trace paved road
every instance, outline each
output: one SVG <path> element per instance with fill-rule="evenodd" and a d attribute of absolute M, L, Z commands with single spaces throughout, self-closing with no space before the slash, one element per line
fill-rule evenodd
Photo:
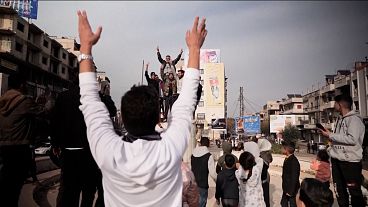
<path fill-rule="evenodd" d="M 56 201 L 58 190 L 59 185 L 58 181 L 60 172 L 60 170 L 53 170 L 37 175 L 41 183 L 25 184 L 23 187 L 19 204 L 20 207 L 38 207 L 36 206 L 49 207 L 56 206 Z M 269 171 L 271 176 L 270 193 L 271 191 L 271 206 L 279 206 L 280 201 L 282 193 L 281 185 L 282 181 L 281 176 L 282 168 L 280 167 L 283 160 L 283 157 L 280 155 L 274 155 L 274 161 Z M 210 184 L 208 202 L 207 206 L 212 207 L 217 206 L 214 196 L 215 192 L 215 184 L 211 179 L 209 183 Z M 216 160 L 222 153 L 221 149 L 214 145 L 211 145 L 210 151 L 214 156 Z M 301 163 L 306 163 L 305 165 L 315 156 L 311 155 L 297 155 Z M 314 177 L 311 174 L 302 172 L 300 179 L 307 177 Z M 43 163 L 41 168 L 47 168 L 48 164 L 47 159 L 43 160 L 43 161 L 39 163 Z M 238 156 L 240 155 L 240 152 L 233 152 Z M 337 206 L 336 202 L 333 207 Z"/>

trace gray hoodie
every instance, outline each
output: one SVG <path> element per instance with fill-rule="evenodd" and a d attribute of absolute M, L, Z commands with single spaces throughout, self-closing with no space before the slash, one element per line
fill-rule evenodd
<path fill-rule="evenodd" d="M 362 121 L 362 119 L 357 111 L 351 111 L 344 116 L 339 118 L 336 124 L 334 132 L 330 134 L 330 138 L 332 141 L 331 146 L 327 149 L 331 157 L 342 161 L 357 162 L 361 161 L 362 157 L 362 145 L 364 137 L 365 130 L 365 126 Z"/>

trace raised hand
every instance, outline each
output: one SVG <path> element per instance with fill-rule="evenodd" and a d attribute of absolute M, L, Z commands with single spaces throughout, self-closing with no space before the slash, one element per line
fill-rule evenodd
<path fill-rule="evenodd" d="M 100 37 L 102 31 L 102 27 L 100 25 L 97 29 L 95 33 L 93 33 L 87 17 L 87 13 L 84 11 L 79 11 L 77 12 L 79 21 L 78 22 L 78 28 L 80 41 L 81 47 L 91 47 L 97 43 Z"/>
<path fill-rule="evenodd" d="M 183 53 L 183 49 L 182 50 L 181 48 L 180 53 Z"/>
<path fill-rule="evenodd" d="M 159 52 L 159 46 L 157 46 L 157 52 Z"/>
<path fill-rule="evenodd" d="M 189 49 L 193 48 L 200 49 L 202 46 L 206 36 L 207 35 L 206 24 L 205 25 L 206 19 L 204 18 L 203 17 L 198 27 L 199 17 L 196 17 L 193 24 L 192 30 L 188 30 L 186 33 L 186 42 Z"/>
<path fill-rule="evenodd" d="M 188 30 L 186 33 L 186 43 L 189 49 L 189 53 L 188 68 L 192 68 L 199 69 L 199 63 L 200 49 L 202 46 L 204 41 L 207 34 L 206 26 L 205 22 L 206 20 L 204 17 L 202 20 L 198 27 L 198 25 L 199 17 L 196 17 L 193 25 L 192 30 Z"/>
<path fill-rule="evenodd" d="M 145 70 L 148 71 L 149 65 L 149 63 L 146 63 L 145 66 Z"/>

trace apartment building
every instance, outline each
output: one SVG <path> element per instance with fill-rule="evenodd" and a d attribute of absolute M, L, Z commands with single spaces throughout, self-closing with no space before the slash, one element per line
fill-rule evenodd
<path fill-rule="evenodd" d="M 36 97 L 44 92 L 45 88 L 49 88 L 53 94 L 60 92 L 68 88 L 71 83 L 69 74 L 78 72 L 77 56 L 73 53 L 69 52 L 58 42 L 32 23 L 28 23 L 25 19 L 19 16 L 17 12 L 10 8 L 0 6 L 0 81 L 1 94 L 7 90 L 7 79 L 8 75 L 17 72 L 24 74 L 27 79 L 27 92 L 29 96 Z"/>

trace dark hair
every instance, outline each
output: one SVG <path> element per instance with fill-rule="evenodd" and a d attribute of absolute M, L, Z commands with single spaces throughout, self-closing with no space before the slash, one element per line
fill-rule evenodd
<path fill-rule="evenodd" d="M 180 72 L 184 74 L 185 72 L 185 71 L 181 69 L 177 71 Z"/>
<path fill-rule="evenodd" d="M 290 154 L 293 154 L 295 151 L 295 143 L 291 141 L 282 141 L 282 145 L 286 151 L 287 150 Z"/>
<path fill-rule="evenodd" d="M 209 141 L 208 137 L 201 137 L 200 143 L 202 147 L 203 146 L 209 147 Z"/>
<path fill-rule="evenodd" d="M 304 203 L 306 207 L 331 207 L 333 204 L 334 200 L 332 191 L 326 187 L 323 183 L 313 178 L 306 178 L 302 181 L 301 185 L 299 199 Z"/>
<path fill-rule="evenodd" d="M 334 100 L 338 103 L 344 105 L 344 107 L 351 109 L 352 108 L 353 100 L 351 96 L 349 95 L 342 94 L 342 95 L 335 96 Z"/>
<path fill-rule="evenodd" d="M 327 152 L 327 150 L 319 150 L 317 154 L 317 157 L 320 161 L 329 162 L 329 156 Z"/>
<path fill-rule="evenodd" d="M 154 133 L 156 124 L 158 123 L 160 111 L 159 106 L 159 99 L 157 91 L 153 87 L 147 86 L 133 86 L 129 91 L 125 93 L 121 100 L 121 108 L 122 118 L 124 125 L 125 129 L 131 134 L 137 136 L 148 135 Z"/>
<path fill-rule="evenodd" d="M 240 179 L 244 182 L 248 182 L 247 181 L 252 175 L 252 170 L 256 163 L 254 156 L 249 152 L 246 151 L 242 153 L 239 158 L 239 162 L 243 169 L 245 170 L 249 170 L 248 177 L 244 179 Z"/>
<path fill-rule="evenodd" d="M 253 155 L 249 152 L 246 151 L 242 153 L 239 158 L 239 162 L 241 166 L 242 166 L 244 170 L 248 170 L 252 169 L 252 167 L 256 165 L 255 159 Z"/>
<path fill-rule="evenodd" d="M 233 155 L 229 154 L 226 154 L 225 157 L 225 163 L 228 168 L 232 168 L 235 163 L 235 159 Z"/>
<path fill-rule="evenodd" d="M 8 78 L 8 87 L 11 89 L 21 89 L 21 86 L 26 83 L 26 78 L 22 75 L 18 73 L 14 74 L 11 74 Z"/>
<path fill-rule="evenodd" d="M 153 76 L 151 75 L 156 75 L 155 72 L 151 72 L 150 75 Z"/>
<path fill-rule="evenodd" d="M 171 58 L 171 56 L 169 55 L 167 55 L 165 56 Z"/>

